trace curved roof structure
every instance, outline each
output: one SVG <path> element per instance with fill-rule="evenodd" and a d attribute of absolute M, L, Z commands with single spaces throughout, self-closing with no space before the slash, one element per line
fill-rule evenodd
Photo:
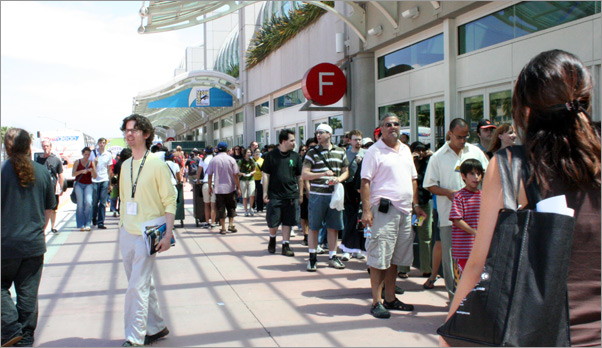
<path fill-rule="evenodd" d="M 238 83 L 236 79 L 229 75 L 215 71 L 202 70 L 189 72 L 178 75 L 165 84 L 156 88 L 141 92 L 133 100 L 133 112 L 147 116 L 156 128 L 169 129 L 174 129 L 177 134 L 181 134 L 198 126 L 205 122 L 213 116 L 228 112 L 239 105 L 237 95 Z M 198 105 L 193 94 L 200 90 L 216 92 L 216 98 L 230 99 L 230 103 L 221 104 L 215 103 L 208 105 Z"/>

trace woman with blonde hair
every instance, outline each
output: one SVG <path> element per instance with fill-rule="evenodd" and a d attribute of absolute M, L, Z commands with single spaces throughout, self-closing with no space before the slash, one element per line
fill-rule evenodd
<path fill-rule="evenodd" d="M 46 167 L 31 160 L 31 146 L 32 140 L 28 132 L 22 129 L 10 128 L 5 135 L 4 144 L 8 159 L 3 163 L 1 171 L 1 251 L 2 295 L 1 315 L 2 319 L 1 342 L 3 347 L 18 344 L 22 346 L 32 346 L 34 342 L 34 332 L 36 328 L 38 314 L 37 299 L 46 248 L 44 232 L 45 218 L 52 213 L 55 203 L 55 188 L 52 183 Z M 18 305 L 14 303 L 10 290 L 14 286 Z"/>
<path fill-rule="evenodd" d="M 600 136 L 588 114 L 592 96 L 592 79 L 589 71 L 575 55 L 559 50 L 551 50 L 539 54 L 526 65 L 518 76 L 512 100 L 513 120 L 522 139 L 526 165 L 531 176 L 520 187 L 518 198 L 519 207 L 533 209 L 536 202 L 528 202 L 524 186 L 534 184 L 538 188 L 543 199 L 562 195 L 566 197 L 568 207 L 574 209 L 575 224 L 571 248 L 567 282 L 570 335 L 570 344 L 582 346 L 601 346 L 601 236 L 600 202 L 601 174 L 601 149 Z M 488 253 L 497 221 L 498 212 L 503 208 L 503 193 L 497 155 L 490 162 L 484 179 L 479 224 L 474 246 L 451 305 L 448 318 L 457 310 L 461 302 L 479 281 Z"/>
<path fill-rule="evenodd" d="M 512 125 L 508 123 L 504 123 L 497 128 L 492 136 L 492 141 L 487 153 L 490 159 L 498 150 L 503 149 L 509 146 L 515 145 L 515 141 L 517 136 Z"/>

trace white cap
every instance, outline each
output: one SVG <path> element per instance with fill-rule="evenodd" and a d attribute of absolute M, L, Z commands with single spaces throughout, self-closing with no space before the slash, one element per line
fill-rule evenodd
<path fill-rule="evenodd" d="M 327 124 L 324 123 L 317 126 L 316 131 L 321 131 L 328 132 L 330 134 L 334 133 L 333 132 L 332 128 Z"/>
<path fill-rule="evenodd" d="M 373 143 L 374 141 L 373 139 L 369 137 L 366 137 L 362 139 L 362 145 L 365 145 L 371 142 Z"/>

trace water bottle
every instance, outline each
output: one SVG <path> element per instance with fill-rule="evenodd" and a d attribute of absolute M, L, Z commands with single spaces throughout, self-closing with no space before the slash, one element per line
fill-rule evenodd
<path fill-rule="evenodd" d="M 368 239 L 371 238 L 372 234 L 371 232 L 371 228 L 368 226 L 364 228 L 364 238 Z"/>

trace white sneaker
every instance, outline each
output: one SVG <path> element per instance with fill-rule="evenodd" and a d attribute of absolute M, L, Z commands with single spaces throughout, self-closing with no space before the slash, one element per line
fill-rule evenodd
<path fill-rule="evenodd" d="M 346 252 L 341 256 L 341 260 L 345 261 L 349 261 L 351 257 L 350 253 Z"/>
<path fill-rule="evenodd" d="M 296 235 L 295 231 L 291 228 L 290 236 L 293 237 L 297 236 Z"/>
<path fill-rule="evenodd" d="M 355 258 L 359 260 L 363 260 L 367 258 L 366 257 L 363 253 L 353 253 L 353 258 Z"/>
<path fill-rule="evenodd" d="M 318 245 L 316 249 L 316 253 L 319 254 L 324 254 L 325 252 L 323 248 L 319 245 Z"/>
<path fill-rule="evenodd" d="M 247 217 L 249 216 L 249 212 L 247 211 L 245 211 L 244 216 Z"/>
<path fill-rule="evenodd" d="M 254 210 L 252 208 L 249 212 L 249 213 L 252 218 L 255 214 Z"/>

